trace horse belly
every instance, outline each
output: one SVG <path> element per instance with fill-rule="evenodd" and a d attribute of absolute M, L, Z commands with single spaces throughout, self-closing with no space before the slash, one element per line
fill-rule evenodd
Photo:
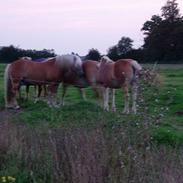
<path fill-rule="evenodd" d="M 74 84 L 74 86 L 81 88 L 85 88 L 89 86 L 89 85 L 86 79 L 85 78 L 81 78 L 77 80 L 76 80 Z"/>
<path fill-rule="evenodd" d="M 114 79 L 110 81 L 107 85 L 107 87 L 112 88 L 120 88 L 120 82 L 118 80 Z"/>

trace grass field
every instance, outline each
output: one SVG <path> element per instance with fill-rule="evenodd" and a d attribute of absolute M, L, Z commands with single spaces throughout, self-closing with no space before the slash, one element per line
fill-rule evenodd
<path fill-rule="evenodd" d="M 123 115 L 121 111 L 123 107 L 122 94 L 119 89 L 116 94 L 117 110 L 116 114 L 111 112 L 107 113 L 98 108 L 90 88 L 86 89 L 87 102 L 82 100 L 76 88 L 70 87 L 65 100 L 65 106 L 58 109 L 49 108 L 44 102 L 34 104 L 32 95 L 28 101 L 19 101 L 21 108 L 20 112 L 4 110 L 3 85 L 3 74 L 5 65 L 0 65 L 0 170 L 0 176 L 12 176 L 16 178 L 16 182 L 80 182 L 140 182 L 183 182 L 183 176 L 181 170 L 183 167 L 183 157 L 182 153 L 183 137 L 183 65 L 171 66 L 160 66 L 158 70 L 161 82 L 158 89 L 151 87 L 139 88 L 139 111 L 138 115 Z M 60 89 L 57 96 L 61 95 Z M 5 177 L 9 182 L 13 181 Z"/>

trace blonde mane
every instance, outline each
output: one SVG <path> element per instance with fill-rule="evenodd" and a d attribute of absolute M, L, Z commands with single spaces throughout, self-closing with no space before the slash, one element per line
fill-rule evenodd
<path fill-rule="evenodd" d="M 103 56 L 100 61 L 100 62 L 104 62 L 108 63 L 111 62 L 115 62 L 112 60 L 107 56 Z"/>
<path fill-rule="evenodd" d="M 32 60 L 32 58 L 30 57 L 24 56 L 26 57 L 21 57 L 20 59 L 28 60 Z"/>
<path fill-rule="evenodd" d="M 82 62 L 79 56 L 75 55 L 71 55 L 67 54 L 68 55 L 64 55 L 56 56 L 56 64 L 57 64 L 62 67 L 65 68 L 67 68 L 74 65 L 77 67 L 77 66 L 80 67 L 81 67 L 82 63 Z"/>

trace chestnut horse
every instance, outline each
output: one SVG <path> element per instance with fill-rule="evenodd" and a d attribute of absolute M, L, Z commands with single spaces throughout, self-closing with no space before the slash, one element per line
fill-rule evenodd
<path fill-rule="evenodd" d="M 123 113 L 129 114 L 129 86 L 131 86 L 132 100 L 132 113 L 136 114 L 136 109 L 137 89 L 137 80 L 139 72 L 142 68 L 137 62 L 137 61 L 130 59 L 122 59 L 118 60 L 115 62 L 110 59 L 106 56 L 102 56 L 98 73 L 98 81 L 104 88 L 104 94 L 103 92 L 104 98 L 104 110 L 109 110 L 108 97 L 109 99 L 109 88 L 115 89 L 116 88 L 121 88 L 124 93 L 125 101 L 125 103 Z M 115 92 L 113 89 L 112 96 L 112 106 L 113 110 L 116 110 L 115 103 Z"/>
<path fill-rule="evenodd" d="M 40 99 L 42 91 L 43 89 L 44 93 L 44 96 L 45 98 L 47 94 L 46 85 L 33 85 L 34 86 L 35 93 L 35 97 L 36 97 L 34 102 L 37 103 Z M 21 83 L 20 83 L 18 91 L 19 95 L 19 99 L 23 98 L 21 96 L 21 87 L 24 86 L 25 86 L 25 90 L 26 94 L 25 98 L 27 101 L 29 96 L 29 92 L 30 86 L 32 86 L 32 84 L 29 84 L 31 83 L 21 81 Z M 46 58 L 39 60 L 41 59 L 37 60 L 32 60 L 32 58 L 30 57 L 24 56 L 26 57 L 22 57 L 19 59 L 31 60 L 37 62 L 38 60 L 38 62 L 42 61 L 46 61 L 48 59 L 44 59 Z"/>
<path fill-rule="evenodd" d="M 100 97 L 101 91 L 101 87 L 99 86 L 98 79 L 99 65 L 101 64 L 97 61 L 91 60 L 85 60 L 82 64 L 82 66 L 84 74 L 86 81 L 93 91 L 95 96 L 96 96 L 98 102 L 98 106 L 102 105 L 101 104 L 101 95 Z"/>
<path fill-rule="evenodd" d="M 16 99 L 16 94 L 18 90 L 19 86 L 21 82 L 26 82 L 35 85 L 42 85 L 42 84 L 51 86 L 50 87 L 49 96 L 54 95 L 55 95 L 58 87 L 59 83 L 64 82 L 78 86 L 81 84 L 80 80 L 83 76 L 82 63 L 81 59 L 78 56 L 74 55 L 62 55 L 50 59 L 46 61 L 42 62 L 36 62 L 29 60 L 23 58 L 15 61 L 12 63 L 7 65 L 4 76 L 5 82 L 4 81 L 5 89 L 5 104 L 7 108 L 14 108 L 18 110 L 19 106 Z M 50 104 L 54 104 L 50 97 Z"/>

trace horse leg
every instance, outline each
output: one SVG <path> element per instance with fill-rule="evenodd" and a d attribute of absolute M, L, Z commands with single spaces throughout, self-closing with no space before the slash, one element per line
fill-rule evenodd
<path fill-rule="evenodd" d="M 97 99 L 97 106 L 102 108 L 103 107 L 102 103 L 103 99 L 102 100 L 103 95 L 102 97 L 103 89 L 104 88 L 98 87 L 95 85 L 91 85 L 91 87 L 95 96 Z"/>
<path fill-rule="evenodd" d="M 19 81 L 17 80 L 13 80 L 11 81 L 12 83 L 12 93 L 13 101 L 12 99 L 13 103 L 13 108 L 15 109 L 19 109 L 20 107 L 17 102 L 16 97 L 16 95 L 18 91 L 19 85 Z"/>
<path fill-rule="evenodd" d="M 22 99 L 21 92 L 21 86 L 19 84 L 18 91 L 19 99 L 21 100 Z"/>
<path fill-rule="evenodd" d="M 129 112 L 129 93 L 128 88 L 125 84 L 123 87 L 122 85 L 122 91 L 123 89 L 125 99 L 125 103 L 123 112 L 124 114 L 128 114 Z"/>
<path fill-rule="evenodd" d="M 132 84 L 132 113 L 136 114 L 137 110 L 136 107 L 137 93 L 137 84 L 138 83 L 134 82 Z"/>
<path fill-rule="evenodd" d="M 104 105 L 104 111 L 109 111 L 109 102 L 108 104 L 109 96 L 109 88 L 105 88 L 104 86 L 103 91 Z"/>
<path fill-rule="evenodd" d="M 29 89 L 30 85 L 27 84 L 26 87 L 26 100 L 28 100 L 29 94 Z"/>
<path fill-rule="evenodd" d="M 42 86 L 40 85 L 38 85 L 38 92 L 36 97 L 34 101 L 34 103 L 38 103 L 36 102 L 40 101 L 41 94 L 42 90 Z"/>
<path fill-rule="evenodd" d="M 59 84 L 54 84 L 53 87 L 52 93 L 53 99 L 52 97 L 53 102 L 53 106 L 57 108 L 59 107 L 59 104 L 57 98 L 57 94 L 56 96 Z"/>
<path fill-rule="evenodd" d="M 84 90 L 84 88 L 79 88 L 79 91 L 81 96 L 84 101 L 86 101 L 86 94 Z"/>
<path fill-rule="evenodd" d="M 53 85 L 48 85 L 48 91 L 47 100 L 47 104 L 51 107 L 57 107 L 59 106 L 55 103 L 57 103 L 56 94 L 58 88 L 58 84 L 51 84 Z"/>
<path fill-rule="evenodd" d="M 47 89 L 46 85 L 43 85 L 44 94 L 43 95 L 45 98 L 47 95 Z"/>
<path fill-rule="evenodd" d="M 112 97 L 111 95 L 112 99 L 112 111 L 115 112 L 116 112 L 115 99 L 115 89 L 111 89 L 112 92 L 111 93 Z"/>
<path fill-rule="evenodd" d="M 68 85 L 67 84 L 63 84 L 62 87 L 62 94 L 61 101 L 61 105 L 64 106 L 64 100 L 67 89 Z"/>

